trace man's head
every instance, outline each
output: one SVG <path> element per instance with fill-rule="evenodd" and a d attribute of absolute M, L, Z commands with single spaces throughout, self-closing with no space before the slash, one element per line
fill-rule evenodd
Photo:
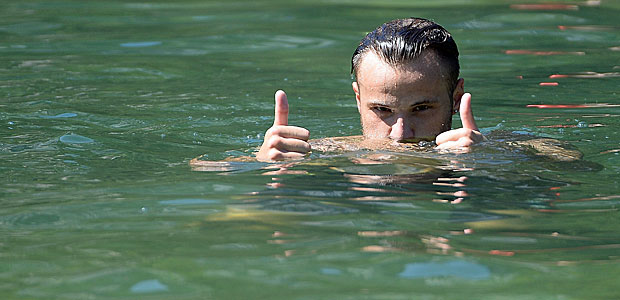
<path fill-rule="evenodd" d="M 401 141 L 412 139 L 423 139 L 432 140 L 439 134 L 451 128 L 451 117 L 458 106 L 463 92 L 463 80 L 458 78 L 459 74 L 458 49 L 450 34 L 441 26 L 429 20 L 417 18 L 392 20 L 382 25 L 370 33 L 361 41 L 352 58 L 352 72 L 357 80 L 353 84 L 365 138 L 390 138 Z"/>

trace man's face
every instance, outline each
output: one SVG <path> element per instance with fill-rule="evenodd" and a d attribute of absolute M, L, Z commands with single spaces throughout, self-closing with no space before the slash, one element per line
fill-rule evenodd
<path fill-rule="evenodd" d="M 378 139 L 389 138 L 397 141 L 416 140 L 434 140 L 436 136 L 443 132 L 451 129 L 451 121 L 453 113 L 460 103 L 460 98 L 463 93 L 463 79 L 459 80 L 457 87 L 452 95 L 448 91 L 447 79 L 442 75 L 440 61 L 433 51 L 426 50 L 416 59 L 412 62 L 395 68 L 386 63 L 372 51 L 367 52 L 362 58 L 359 68 L 357 82 L 353 82 L 353 88 L 355 92 L 363 130 L 364 137 L 368 139 Z"/>

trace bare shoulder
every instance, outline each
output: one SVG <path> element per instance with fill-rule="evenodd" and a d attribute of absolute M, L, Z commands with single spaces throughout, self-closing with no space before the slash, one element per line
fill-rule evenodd
<path fill-rule="evenodd" d="M 535 151 L 535 154 L 559 161 L 574 161 L 582 159 L 583 155 L 575 146 L 567 142 L 549 138 L 534 138 L 532 139 L 515 141 L 509 142 L 514 145 L 528 147 Z"/>
<path fill-rule="evenodd" d="M 316 151 L 327 152 L 335 152 L 356 151 L 362 149 L 361 145 L 364 140 L 362 136 L 342 136 L 340 137 L 330 137 L 318 139 L 313 139 L 309 141 L 311 146 L 312 150 Z"/>
<path fill-rule="evenodd" d="M 389 139 L 366 139 L 360 135 L 355 136 L 350 136 L 332 137 L 310 140 L 310 144 L 313 151 L 328 152 L 346 152 L 364 150 L 384 150 L 397 152 L 420 151 L 431 149 L 433 145 L 432 143 L 399 143 Z"/>
<path fill-rule="evenodd" d="M 433 149 L 434 144 L 414 143 L 398 143 L 388 139 L 384 140 L 372 140 L 364 139 L 363 136 L 343 136 L 341 137 L 334 137 L 311 140 L 310 143 L 313 151 L 330 152 L 343 152 L 365 150 L 384 150 L 396 152 L 421 151 L 427 151 Z M 518 135 L 514 135 L 502 140 L 507 141 L 509 145 L 532 150 L 533 154 L 551 159 L 557 161 L 573 161 L 582 160 L 583 154 L 575 146 L 568 142 L 556 139 Z"/>
<path fill-rule="evenodd" d="M 339 153 L 352 152 L 364 150 L 382 150 L 396 152 L 427 151 L 433 147 L 431 143 L 424 144 L 412 143 L 398 143 L 388 139 L 380 140 L 369 140 L 360 135 L 355 136 L 351 136 L 329 137 L 317 139 L 313 139 L 309 141 L 313 152 L 332 153 Z M 240 165 L 244 165 L 250 163 L 258 163 L 255 156 L 246 156 L 230 157 L 216 161 L 210 160 L 204 155 L 190 160 L 189 164 L 193 171 L 228 171 L 236 169 Z"/>
<path fill-rule="evenodd" d="M 204 159 L 205 156 L 203 155 L 190 160 L 189 164 L 193 171 L 230 171 L 236 169 L 235 164 L 252 162 L 256 162 L 256 158 L 249 156 L 233 157 L 229 157 L 223 160 L 216 161 L 212 161 Z"/>

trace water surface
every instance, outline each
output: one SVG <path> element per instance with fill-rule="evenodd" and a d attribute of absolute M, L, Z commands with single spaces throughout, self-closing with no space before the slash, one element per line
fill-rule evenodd
<path fill-rule="evenodd" d="M 619 192 L 620 153 L 618 85 L 620 36 L 617 22 L 620 6 L 614 1 L 593 1 L 531 6 L 539 1 L 344 1 L 150 1 L 144 2 L 10 1 L 0 3 L 0 293 L 3 299 L 327 299 L 496 298 L 525 299 L 618 299 L 617 279 L 620 275 Z M 310 129 L 313 138 L 360 134 L 359 118 L 350 86 L 350 56 L 364 34 L 389 19 L 413 16 L 432 18 L 451 31 L 460 48 L 465 89 L 472 93 L 476 120 L 484 132 L 497 138 L 468 154 L 368 151 L 334 154 L 315 153 L 308 159 L 288 166 L 241 162 L 223 170 L 195 171 L 187 164 L 194 157 L 212 160 L 249 155 L 258 147 L 273 118 L 273 94 L 278 88 L 288 91 L 291 109 L 290 123 Z M 503 145 L 504 133 L 556 139 L 573 145 L 584 154 L 581 161 L 561 162 Z"/>

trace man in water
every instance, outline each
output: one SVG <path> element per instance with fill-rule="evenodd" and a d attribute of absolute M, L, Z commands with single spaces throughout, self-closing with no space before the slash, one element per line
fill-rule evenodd
<path fill-rule="evenodd" d="M 387 22 L 368 34 L 360 43 L 352 56 L 352 70 L 355 80 L 352 84 L 362 125 L 364 142 L 390 139 L 392 144 L 400 144 L 423 141 L 434 141 L 439 149 L 464 149 L 484 139 L 476 126 L 471 108 L 471 95 L 464 92 L 464 80 L 459 77 L 458 48 L 449 32 L 439 25 L 429 20 L 418 18 L 408 18 Z M 259 161 L 274 161 L 301 158 L 311 150 L 308 129 L 288 125 L 288 103 L 286 95 L 282 90 L 275 93 L 275 116 L 274 125 L 266 132 L 264 142 L 256 156 Z M 460 112 L 462 128 L 452 129 L 452 115 Z"/>

